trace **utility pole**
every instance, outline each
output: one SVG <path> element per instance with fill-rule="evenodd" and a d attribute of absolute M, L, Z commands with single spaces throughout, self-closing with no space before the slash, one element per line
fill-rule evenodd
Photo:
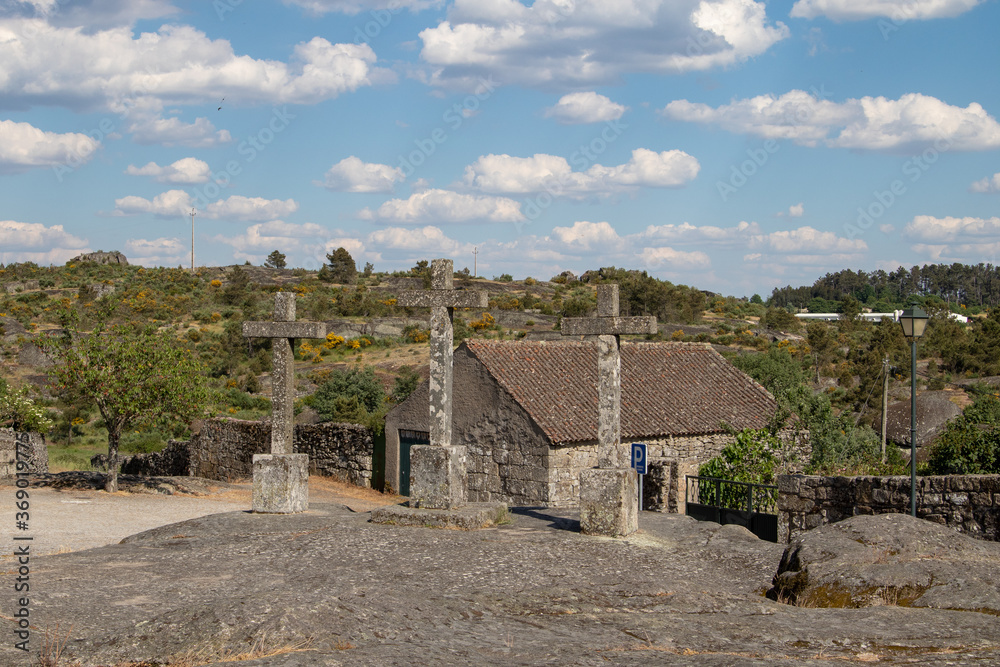
<path fill-rule="evenodd" d="M 478 247 L 474 247 L 474 278 L 478 278 L 478 268 L 477 264 L 478 256 Z"/>
<path fill-rule="evenodd" d="M 191 219 L 191 275 L 193 276 L 195 272 L 195 268 L 194 239 L 194 218 L 197 212 L 193 207 L 190 213 Z"/>
<path fill-rule="evenodd" d="M 882 404 L 881 441 L 881 460 L 883 464 L 886 461 L 887 421 L 888 390 L 890 370 L 889 363 L 889 358 L 887 354 L 884 360 L 883 365 L 883 372 L 884 378 Z"/>

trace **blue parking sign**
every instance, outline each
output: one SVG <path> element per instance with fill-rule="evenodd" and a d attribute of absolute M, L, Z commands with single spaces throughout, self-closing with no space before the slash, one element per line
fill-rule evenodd
<path fill-rule="evenodd" d="M 638 474 L 644 475 L 647 474 L 647 446 L 643 443 L 632 443 L 632 455 L 631 464 Z"/>

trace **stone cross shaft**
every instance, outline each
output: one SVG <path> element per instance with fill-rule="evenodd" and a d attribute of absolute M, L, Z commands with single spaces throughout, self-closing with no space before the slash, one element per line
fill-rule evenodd
<path fill-rule="evenodd" d="M 655 334 L 657 330 L 656 318 L 651 316 L 631 317 L 619 317 L 619 286 L 615 284 L 597 285 L 598 316 L 591 318 L 563 318 L 561 326 L 561 334 L 573 336 L 598 336 L 598 403 L 599 407 L 598 432 L 599 468 L 628 468 L 630 464 L 630 453 L 620 445 L 621 381 L 620 346 L 620 334 Z"/>
<path fill-rule="evenodd" d="M 412 307 L 427 307 L 431 308 L 430 333 L 430 368 L 429 391 L 430 415 L 430 442 L 432 446 L 450 446 L 452 434 L 452 402 L 454 334 L 453 327 L 454 308 L 488 308 L 488 293 L 479 291 L 462 291 L 453 289 L 453 261 L 449 259 L 434 259 L 431 266 L 432 276 L 430 290 L 402 292 L 397 299 L 397 305 Z"/>
<path fill-rule="evenodd" d="M 321 322 L 296 322 L 295 293 L 282 292 L 275 294 L 274 321 L 247 321 L 243 323 L 243 336 L 247 338 L 272 338 L 272 411 L 271 454 L 291 454 L 293 450 L 294 412 L 294 338 L 325 338 L 327 334 L 327 325 Z"/>

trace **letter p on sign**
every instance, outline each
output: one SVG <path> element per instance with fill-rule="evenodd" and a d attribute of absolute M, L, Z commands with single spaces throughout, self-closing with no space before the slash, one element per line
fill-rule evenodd
<path fill-rule="evenodd" d="M 647 448 L 646 444 L 640 443 L 632 443 L 632 467 L 636 470 L 637 474 L 643 475 L 647 474 Z"/>

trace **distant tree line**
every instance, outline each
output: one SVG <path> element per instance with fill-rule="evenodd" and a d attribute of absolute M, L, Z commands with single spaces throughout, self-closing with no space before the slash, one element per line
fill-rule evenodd
<path fill-rule="evenodd" d="M 889 309 L 903 305 L 912 297 L 934 297 L 948 303 L 987 308 L 1000 306 L 1000 267 L 989 263 L 970 265 L 955 263 L 949 266 L 945 264 L 932 264 L 906 269 L 902 267 L 890 272 L 879 270 L 872 272 L 845 270 L 827 274 L 810 286 L 775 288 L 768 302 L 769 306 L 832 310 L 836 310 L 839 302 L 852 298 L 874 310 Z"/>

